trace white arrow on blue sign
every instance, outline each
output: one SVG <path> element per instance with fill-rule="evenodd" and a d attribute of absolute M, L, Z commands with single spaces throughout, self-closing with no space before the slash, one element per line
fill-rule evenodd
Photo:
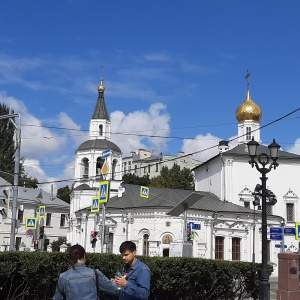
<path fill-rule="evenodd" d="M 107 149 L 103 151 L 102 154 L 102 158 L 106 158 L 110 156 L 111 154 L 111 149 Z"/>

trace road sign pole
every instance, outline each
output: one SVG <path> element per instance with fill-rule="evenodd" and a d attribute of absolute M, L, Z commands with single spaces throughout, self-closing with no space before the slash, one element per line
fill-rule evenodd
<path fill-rule="evenodd" d="M 281 249 L 281 253 L 282 253 L 286 252 L 284 251 L 285 243 L 284 233 L 285 223 L 283 223 L 285 222 L 281 223 L 282 227 L 282 240 Z"/>

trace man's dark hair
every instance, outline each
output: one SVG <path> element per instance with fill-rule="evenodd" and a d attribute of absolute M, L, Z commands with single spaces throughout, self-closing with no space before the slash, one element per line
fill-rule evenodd
<path fill-rule="evenodd" d="M 120 253 L 125 253 L 123 252 L 128 251 L 132 252 L 136 251 L 136 244 L 134 242 L 128 241 L 126 241 L 121 244 L 119 249 Z"/>

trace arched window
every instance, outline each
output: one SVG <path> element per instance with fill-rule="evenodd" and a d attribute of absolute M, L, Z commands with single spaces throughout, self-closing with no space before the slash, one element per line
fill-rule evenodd
<path fill-rule="evenodd" d="M 112 163 L 112 180 L 115 179 L 116 168 L 117 164 L 117 160 L 115 158 Z"/>
<path fill-rule="evenodd" d="M 148 234 L 144 234 L 143 237 L 143 255 L 145 256 L 149 256 L 149 236 Z"/>
<path fill-rule="evenodd" d="M 101 125 L 103 124 L 99 125 L 99 136 L 102 136 L 103 134 L 103 125 Z"/>
<path fill-rule="evenodd" d="M 101 170 L 103 166 L 104 162 L 104 161 L 105 160 L 100 157 L 98 157 L 96 161 L 96 175 L 99 175 L 97 176 L 101 175 Z"/>
<path fill-rule="evenodd" d="M 89 160 L 87 158 L 83 158 L 82 161 L 82 177 L 84 178 L 88 178 L 89 176 Z"/>

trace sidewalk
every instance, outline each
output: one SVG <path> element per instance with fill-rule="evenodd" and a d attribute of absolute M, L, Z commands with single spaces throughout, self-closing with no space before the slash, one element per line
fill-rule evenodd
<path fill-rule="evenodd" d="M 271 277 L 269 278 L 270 286 L 270 300 L 276 300 L 277 298 L 278 281 L 278 278 L 276 277 Z"/>

